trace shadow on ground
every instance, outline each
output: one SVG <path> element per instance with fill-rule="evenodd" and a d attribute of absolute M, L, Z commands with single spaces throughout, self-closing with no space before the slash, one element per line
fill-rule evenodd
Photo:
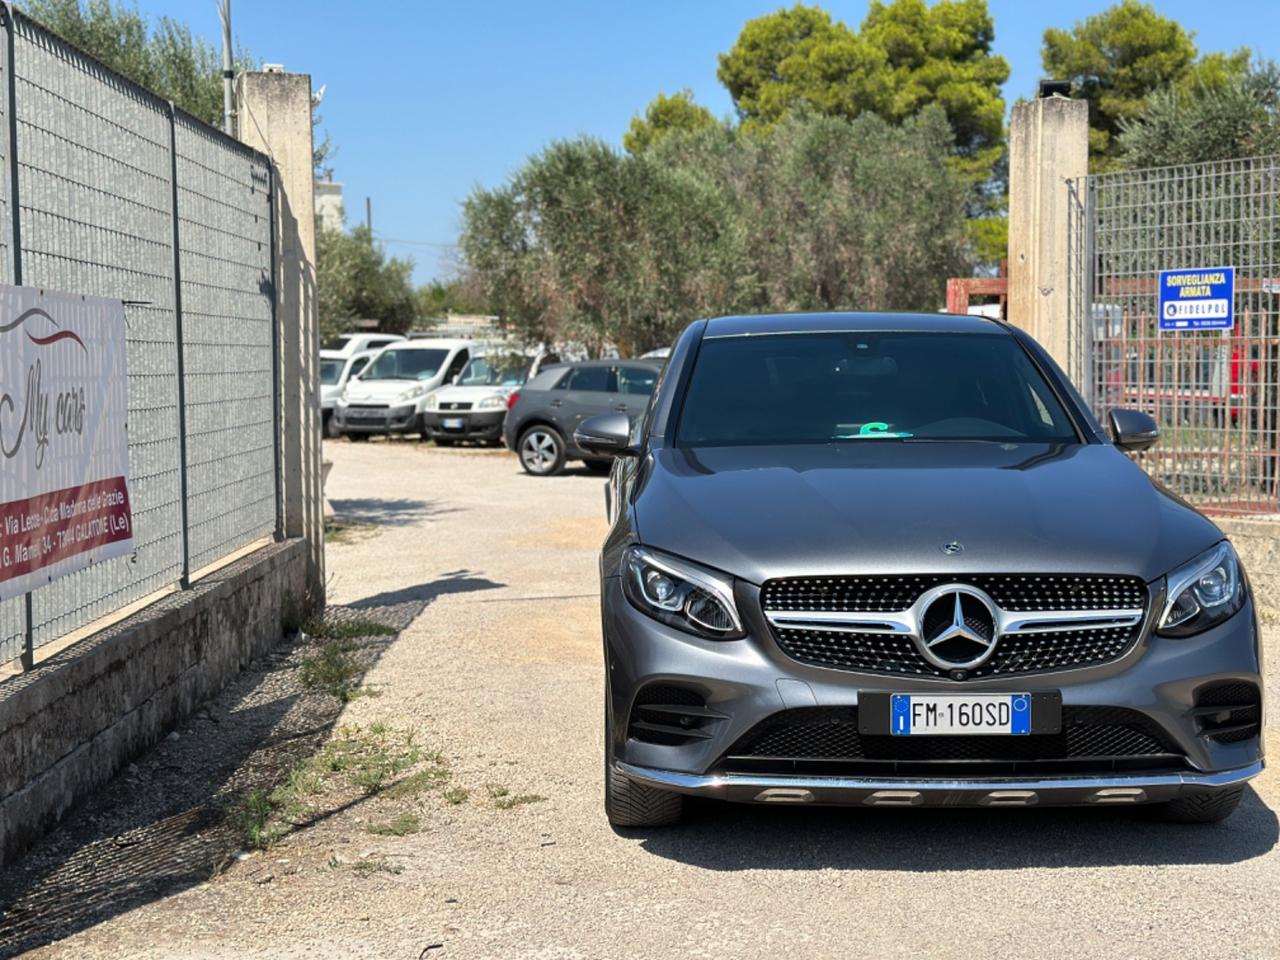
<path fill-rule="evenodd" d="M 458 510 L 453 507 L 443 507 L 433 502 L 406 498 L 387 499 L 383 498 L 351 498 L 347 499 L 332 499 L 328 501 L 334 510 L 336 522 L 378 525 L 398 524 L 430 520 Z"/>
<path fill-rule="evenodd" d="M 204 705 L 188 723 L 126 769 L 20 861 L 0 872 L 0 956 L 9 957 L 56 941 L 122 913 L 204 882 L 219 873 L 235 856 L 243 840 L 223 815 L 227 805 L 250 790 L 269 788 L 326 742 L 343 706 L 336 697 L 304 689 L 299 677 L 300 665 L 317 647 L 297 634 L 240 674 L 219 697 Z M 461 569 L 414 588 L 369 597 L 353 605 L 329 607 L 326 621 L 372 621 L 400 632 L 436 598 L 448 593 L 492 590 L 503 585 Z M 357 639 L 362 676 L 398 638 L 395 634 Z"/>
<path fill-rule="evenodd" d="M 1277 818 L 1252 789 L 1247 789 L 1239 810 L 1226 822 L 1210 825 L 1182 825 L 1157 822 L 1141 809 L 1049 808 L 1020 810 L 940 809 L 886 810 L 760 806 L 698 801 L 687 804 L 688 820 L 680 827 L 624 833 L 643 837 L 642 848 L 658 856 L 712 870 L 873 870 L 913 872 L 1232 863 L 1263 856 L 1275 848 L 1280 831 Z"/>

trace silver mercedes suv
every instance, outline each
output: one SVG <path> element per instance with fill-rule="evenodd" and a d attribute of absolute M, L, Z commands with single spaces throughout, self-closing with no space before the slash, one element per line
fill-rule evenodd
<path fill-rule="evenodd" d="M 679 337 L 644 419 L 632 429 L 620 413 L 587 419 L 576 431 L 579 448 L 617 458 L 610 478 L 611 528 L 600 559 L 605 671 L 605 806 L 615 826 L 663 825 L 680 819 L 684 794 L 760 803 L 907 805 L 1149 804 L 1173 821 L 1209 822 L 1228 816 L 1263 763 L 1259 632 L 1246 577 L 1232 548 L 1213 523 L 1151 480 L 1124 452 L 1145 450 L 1159 437 L 1154 420 L 1136 411 L 1111 410 L 1106 433 L 1050 357 L 1021 330 L 980 318 L 930 315 L 820 314 L 722 318 L 694 323 Z"/>

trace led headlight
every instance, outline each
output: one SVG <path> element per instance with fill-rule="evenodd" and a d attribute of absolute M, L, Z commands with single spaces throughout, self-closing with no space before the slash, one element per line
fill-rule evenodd
<path fill-rule="evenodd" d="M 713 570 L 633 545 L 624 556 L 623 585 L 625 594 L 633 605 L 655 619 L 692 634 L 709 639 L 737 639 L 745 634 L 733 598 L 733 579 Z"/>
<path fill-rule="evenodd" d="M 428 396 L 424 404 L 424 410 L 433 411 L 438 409 L 439 399 L 437 394 L 433 394 Z"/>
<path fill-rule="evenodd" d="M 506 399 L 504 395 L 496 394 L 481 399 L 476 405 L 476 409 L 481 410 L 485 410 L 500 409 L 506 407 Z"/>
<path fill-rule="evenodd" d="M 1166 580 L 1166 602 L 1156 631 L 1162 635 L 1180 637 L 1197 634 L 1228 619 L 1243 606 L 1245 595 L 1243 580 L 1238 560 L 1230 544 L 1225 541 L 1169 574 Z"/>
<path fill-rule="evenodd" d="M 422 396 L 426 392 L 426 388 L 422 386 L 415 386 L 401 393 L 397 398 L 397 402 L 405 402 L 414 400 Z"/>

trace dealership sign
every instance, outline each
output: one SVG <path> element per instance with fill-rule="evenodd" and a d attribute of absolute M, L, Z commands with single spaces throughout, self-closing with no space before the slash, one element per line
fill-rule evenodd
<path fill-rule="evenodd" d="M 121 301 L 51 293 L 30 288 L 0 286 L 0 601 L 18 595 L 97 562 L 132 552 L 133 531 L 127 480 L 127 362 L 123 305 Z"/>
<path fill-rule="evenodd" d="M 1234 324 L 1234 267 L 1216 267 L 1161 271 L 1159 275 L 1159 328 L 1165 330 L 1233 329 Z"/>

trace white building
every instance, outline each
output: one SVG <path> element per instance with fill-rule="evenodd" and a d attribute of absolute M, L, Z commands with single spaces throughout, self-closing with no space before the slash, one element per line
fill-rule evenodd
<path fill-rule="evenodd" d="M 317 225 L 340 232 L 345 231 L 345 217 L 343 201 L 343 185 L 329 180 L 317 180 L 314 185 L 314 200 Z"/>

